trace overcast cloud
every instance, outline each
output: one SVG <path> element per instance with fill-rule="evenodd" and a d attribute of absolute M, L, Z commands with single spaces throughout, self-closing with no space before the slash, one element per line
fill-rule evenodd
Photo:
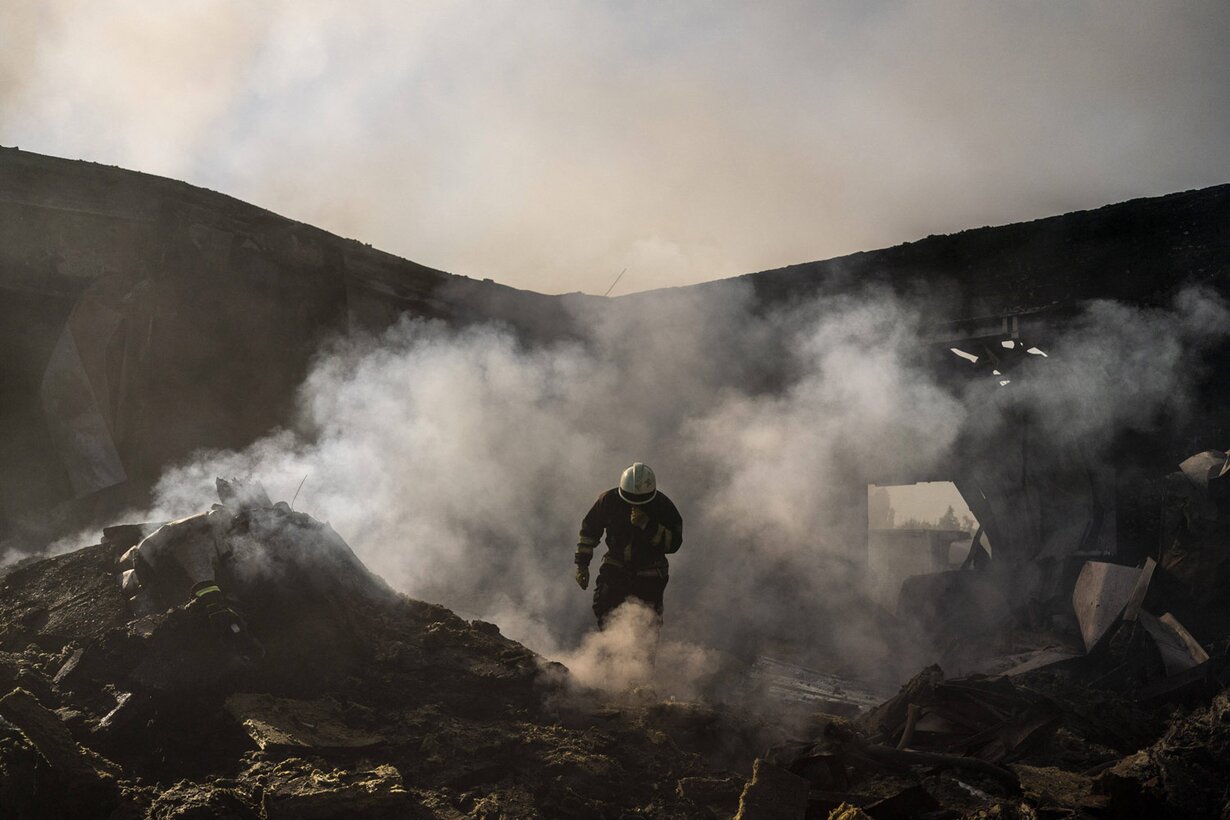
<path fill-rule="evenodd" d="M 987 224 L 998 224 L 1230 181 L 1230 48 L 1230 5 L 1223 2 L 778 2 L 306 2 L 113 2 L 0 0 L 0 144 L 152 172 L 203 185 L 437 268 L 546 292 L 602 292 L 625 266 L 620 292 L 684 284 L 857 251 Z"/>

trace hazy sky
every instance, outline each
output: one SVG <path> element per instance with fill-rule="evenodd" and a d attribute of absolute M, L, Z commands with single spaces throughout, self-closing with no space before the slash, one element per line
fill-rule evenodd
<path fill-rule="evenodd" d="M 1111 0 L 919 2 L 531 2 L 319 2 L 0 0 L 0 144 L 171 176 L 217 190 L 431 266 L 546 292 L 601 292 L 627 267 L 617 293 L 683 284 L 899 243 L 926 236 L 1230 181 L 1230 3 Z"/>

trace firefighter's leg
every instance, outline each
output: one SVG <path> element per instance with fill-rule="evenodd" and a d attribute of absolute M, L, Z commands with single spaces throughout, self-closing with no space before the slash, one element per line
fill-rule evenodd
<path fill-rule="evenodd" d="M 648 644 L 647 648 L 649 661 L 651 668 L 656 660 L 656 652 L 663 620 L 663 613 L 664 591 L 668 581 L 666 576 L 637 576 L 634 590 L 631 596 L 636 598 L 653 608 L 655 615 L 651 628 L 651 635 L 647 636 Z"/>
<path fill-rule="evenodd" d="M 642 601 L 653 609 L 656 615 L 656 626 L 661 626 L 664 607 L 664 591 L 669 579 L 664 576 L 638 576 L 630 595 Z"/>
<path fill-rule="evenodd" d="M 623 571 L 608 564 L 602 564 L 595 585 L 593 609 L 600 629 L 604 629 L 611 613 L 621 605 L 627 598 L 630 592 L 630 577 Z"/>

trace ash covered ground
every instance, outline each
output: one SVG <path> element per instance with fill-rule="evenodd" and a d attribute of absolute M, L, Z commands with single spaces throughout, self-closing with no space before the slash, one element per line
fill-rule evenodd
<path fill-rule="evenodd" d="M 733 772 L 759 728 L 696 703 L 658 702 L 642 695 L 618 703 L 570 682 L 565 670 L 502 636 L 495 624 L 463 620 L 448 610 L 394 593 L 337 541 L 331 554 L 306 555 L 323 525 L 298 512 L 274 527 L 278 537 L 262 539 L 265 576 L 241 586 L 248 626 L 264 647 L 260 655 L 245 654 L 217 634 L 197 602 L 134 619 L 114 577 L 118 559 L 129 544 L 105 543 L 10 570 L 3 578 L 3 621 L 4 733 L 0 787 L 6 817 L 617 817 L 632 809 L 663 815 L 734 811 L 743 779 Z"/>
<path fill-rule="evenodd" d="M 690 685 L 686 701 L 654 689 L 668 680 L 621 642 L 649 645 L 653 621 L 633 608 L 609 628 L 603 647 L 624 672 L 601 689 L 585 686 L 559 665 L 502 636 L 499 628 L 396 593 L 370 572 L 328 525 L 281 505 L 257 510 L 240 546 L 249 569 L 240 576 L 221 572 L 258 643 L 239 643 L 216 630 L 200 600 L 137 617 L 116 579 L 126 553 L 153 525 L 112 526 L 101 544 L 10 568 L 0 581 L 0 764 L 0 792 L 6 816 L 139 818 L 516 817 L 1218 817 L 1226 805 L 1223 784 L 1229 770 L 1226 641 L 1173 675 L 1156 644 L 1130 623 L 1163 601 L 1137 570 L 1118 593 L 1106 582 L 1095 586 L 1113 614 L 1089 653 L 1054 646 L 1058 635 L 1005 635 L 960 651 L 964 663 L 1014 649 L 1004 673 L 947 678 L 939 666 L 927 667 L 883 703 L 853 682 L 788 665 L 749 667 L 733 659 Z"/>

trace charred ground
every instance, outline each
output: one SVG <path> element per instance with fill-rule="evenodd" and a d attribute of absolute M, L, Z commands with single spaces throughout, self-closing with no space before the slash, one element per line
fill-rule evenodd
<path fill-rule="evenodd" d="M 1150 688 L 1141 682 L 1163 680 L 1156 658 L 1131 643 L 1125 628 L 1087 655 L 1031 673 L 947 679 L 939 667 L 928 668 L 884 704 L 861 711 L 840 691 L 790 710 L 763 688 L 748 687 L 728 699 L 702 703 L 661 699 L 650 689 L 611 696 L 576 685 L 567 672 L 500 634 L 499 628 L 393 592 L 344 549 L 330 556 L 303 556 L 290 541 L 265 543 L 265 576 L 241 585 L 253 632 L 265 645 L 262 657 L 244 658 L 216 635 L 197 602 L 134 619 L 115 581 L 116 562 L 139 528 L 119 527 L 103 543 L 62 556 L 23 563 L 0 578 L 0 730 L 0 796 L 10 817 L 212 818 L 457 817 L 830 817 L 1218 817 L 1223 809 L 1222 784 L 1230 773 L 1225 643 L 1196 676 Z"/>
<path fill-rule="evenodd" d="M 106 543 L 8 571 L 0 588 L 0 681 L 8 693 L 0 707 L 0 790 L 8 817 L 461 817 L 617 817 L 637 807 L 653 815 L 705 815 L 711 801 L 720 815 L 734 812 L 743 779 L 721 765 L 749 755 L 752 729 L 727 717 L 730 728 L 718 728 L 715 710 L 692 704 L 613 705 L 568 683 L 566 672 L 502 636 L 494 624 L 462 620 L 447 610 L 395 594 L 357 565 L 329 576 L 297 571 L 298 558 L 282 555 L 278 582 L 249 588 L 250 623 L 266 647 L 264 658 L 247 662 L 220 643 L 194 605 L 132 620 L 114 580 L 115 561 L 127 545 Z"/>

